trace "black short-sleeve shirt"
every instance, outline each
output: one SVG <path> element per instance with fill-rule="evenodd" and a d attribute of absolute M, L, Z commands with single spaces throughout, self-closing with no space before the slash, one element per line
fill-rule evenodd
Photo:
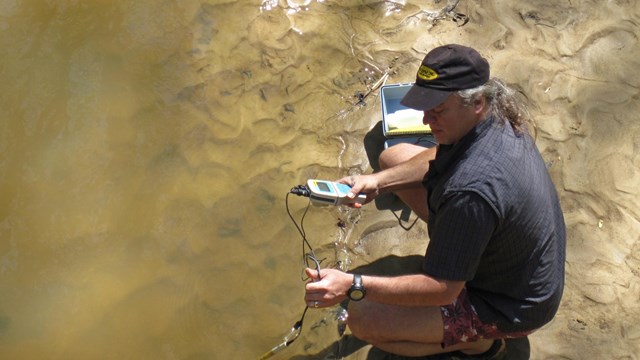
<path fill-rule="evenodd" d="M 478 125 L 457 144 L 450 146 L 440 146 L 424 183 L 428 193 L 429 218 L 428 222 L 430 242 L 427 248 L 423 270 L 434 278 L 457 281 L 465 281 L 470 299 L 483 322 L 496 324 L 501 331 L 524 331 L 539 328 L 552 319 L 558 308 L 564 285 L 564 269 L 566 233 L 562 213 L 555 189 L 540 155 L 529 135 L 516 135 L 509 124 L 494 118 L 489 118 Z"/>

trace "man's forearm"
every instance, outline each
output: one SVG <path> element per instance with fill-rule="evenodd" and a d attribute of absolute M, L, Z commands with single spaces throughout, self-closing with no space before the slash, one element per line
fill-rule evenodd
<path fill-rule="evenodd" d="M 457 297 L 464 286 L 464 282 L 458 281 L 452 281 L 438 280 L 423 274 L 415 274 L 393 277 L 363 276 L 363 282 L 364 286 L 367 290 L 367 298 L 372 301 L 383 303 L 406 306 L 439 306 L 449 304 Z"/>

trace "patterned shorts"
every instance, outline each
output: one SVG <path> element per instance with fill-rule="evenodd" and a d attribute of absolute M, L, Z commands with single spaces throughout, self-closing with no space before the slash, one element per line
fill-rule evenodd
<path fill-rule="evenodd" d="M 451 304 L 441 307 L 441 312 L 444 325 L 444 339 L 442 345 L 445 348 L 463 342 L 472 342 L 484 339 L 498 339 L 524 337 L 534 332 L 535 330 L 519 332 L 513 332 L 505 333 L 500 331 L 495 324 L 485 324 L 479 318 L 476 311 L 469 300 L 466 289 L 463 289 L 457 299 Z"/>

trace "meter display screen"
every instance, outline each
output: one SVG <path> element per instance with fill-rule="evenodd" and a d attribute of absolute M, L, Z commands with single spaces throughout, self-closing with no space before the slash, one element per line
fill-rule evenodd
<path fill-rule="evenodd" d="M 328 183 L 322 182 L 318 182 L 316 183 L 319 189 L 324 192 L 332 192 L 327 184 Z"/>

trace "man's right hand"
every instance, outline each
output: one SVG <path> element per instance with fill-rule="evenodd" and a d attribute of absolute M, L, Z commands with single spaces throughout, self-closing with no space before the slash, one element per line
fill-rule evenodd
<path fill-rule="evenodd" d="M 363 193 L 367 195 L 365 204 L 370 202 L 376 198 L 380 194 L 379 184 L 377 178 L 374 173 L 370 175 L 357 175 L 345 177 L 336 181 L 340 183 L 348 185 L 351 187 L 351 191 L 347 195 L 350 199 L 354 199 L 358 193 Z M 363 205 L 356 203 L 351 205 L 356 208 L 359 208 Z"/>

